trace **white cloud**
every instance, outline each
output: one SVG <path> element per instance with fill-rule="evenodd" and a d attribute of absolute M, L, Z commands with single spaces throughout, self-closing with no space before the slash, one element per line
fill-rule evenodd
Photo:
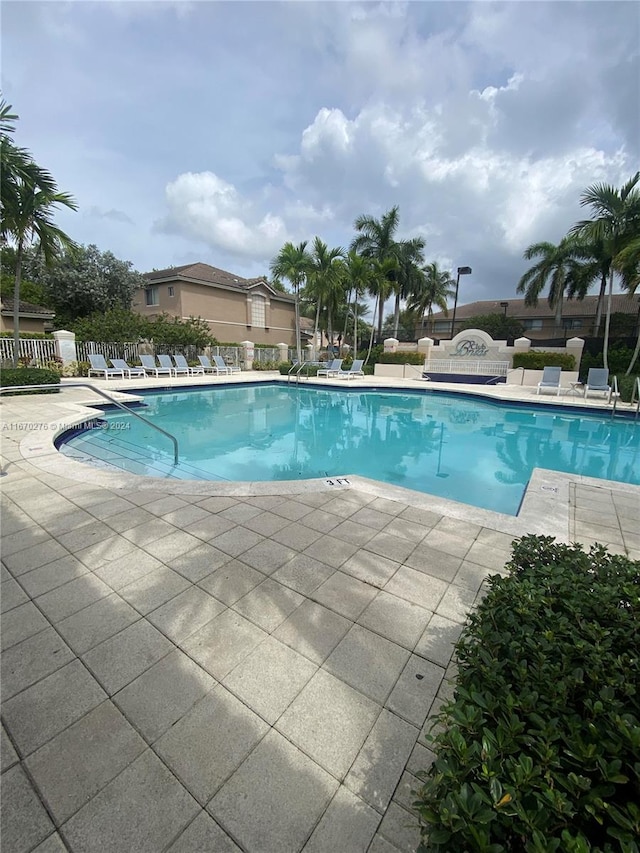
<path fill-rule="evenodd" d="M 242 257 L 263 260 L 271 258 L 288 238 L 285 225 L 281 217 L 268 212 L 262 215 L 256 211 L 252 202 L 241 196 L 235 187 L 211 172 L 181 174 L 166 186 L 166 199 L 169 210 L 168 214 L 157 226 L 159 230 L 204 242 L 211 247 Z"/>

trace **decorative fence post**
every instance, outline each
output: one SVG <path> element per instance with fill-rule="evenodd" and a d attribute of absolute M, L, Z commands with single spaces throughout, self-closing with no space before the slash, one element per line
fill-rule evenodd
<path fill-rule="evenodd" d="M 60 330 L 52 332 L 56 343 L 56 353 L 62 360 L 63 364 L 73 363 L 78 361 L 76 345 L 75 339 L 76 339 L 75 333 L 65 330 Z"/>
<path fill-rule="evenodd" d="M 250 372 L 253 368 L 254 352 L 254 343 L 250 341 L 242 341 L 241 345 L 244 351 L 244 369 Z"/>
<path fill-rule="evenodd" d="M 288 345 L 284 343 L 277 344 L 277 348 L 279 352 L 279 362 L 288 362 Z"/>
<path fill-rule="evenodd" d="M 434 340 L 428 337 L 425 337 L 418 340 L 417 347 L 418 353 L 424 354 L 425 358 L 425 365 L 430 361 L 432 349 L 434 345 Z"/>
<path fill-rule="evenodd" d="M 384 353 L 394 353 L 397 351 L 399 342 L 396 338 L 389 338 L 384 340 Z"/>
<path fill-rule="evenodd" d="M 566 341 L 565 344 L 567 354 L 572 354 L 575 359 L 575 370 L 579 372 L 584 345 L 584 339 L 575 337 Z"/>

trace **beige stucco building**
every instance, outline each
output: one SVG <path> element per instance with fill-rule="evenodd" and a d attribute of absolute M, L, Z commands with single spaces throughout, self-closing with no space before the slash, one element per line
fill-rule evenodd
<path fill-rule="evenodd" d="M 209 324 L 212 333 L 220 343 L 238 343 L 249 339 L 253 343 L 274 345 L 280 343 L 295 344 L 295 301 L 293 296 L 276 290 L 263 278 L 246 279 L 204 263 L 196 263 L 152 272 L 145 274 L 145 286 L 137 291 L 133 300 L 133 310 L 151 319 L 164 313 L 178 318 L 200 317 Z"/>
<path fill-rule="evenodd" d="M 56 313 L 45 307 L 21 301 L 19 303 L 19 329 L 21 333 L 44 333 L 50 329 Z M 0 331 L 6 332 L 14 330 L 13 316 L 14 312 L 14 300 L 10 298 L 3 298 L 0 302 Z"/>

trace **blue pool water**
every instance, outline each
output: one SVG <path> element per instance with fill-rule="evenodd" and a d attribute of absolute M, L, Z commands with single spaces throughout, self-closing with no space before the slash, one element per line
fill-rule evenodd
<path fill-rule="evenodd" d="M 100 465 L 99 460 L 138 474 L 190 479 L 233 481 L 291 480 L 355 474 L 504 513 L 516 514 L 532 470 L 536 467 L 640 484 L 640 424 L 635 421 L 573 413 L 560 407 L 525 407 L 484 401 L 472 397 L 428 391 L 413 393 L 300 388 L 279 384 L 162 392 L 146 395 L 140 413 L 179 438 L 180 464 L 174 468 L 171 441 L 137 419 L 118 411 L 107 414 L 100 428 L 89 429 L 60 442 L 62 452 Z"/>

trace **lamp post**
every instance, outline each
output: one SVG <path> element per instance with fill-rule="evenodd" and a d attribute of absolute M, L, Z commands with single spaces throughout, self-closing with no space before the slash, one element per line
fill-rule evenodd
<path fill-rule="evenodd" d="M 451 336 L 453 339 L 454 335 L 455 323 L 457 306 L 458 294 L 459 283 L 461 275 L 468 275 L 472 273 L 472 269 L 467 266 L 457 267 L 457 276 L 455 294 L 453 314 L 451 330 Z"/>
<path fill-rule="evenodd" d="M 503 302 L 500 302 L 500 307 L 503 308 L 504 314 L 505 319 L 507 315 L 507 311 L 509 304 L 508 300 Z"/>

